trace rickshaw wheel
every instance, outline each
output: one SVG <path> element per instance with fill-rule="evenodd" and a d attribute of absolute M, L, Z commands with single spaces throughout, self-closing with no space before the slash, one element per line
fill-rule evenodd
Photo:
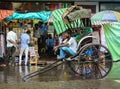
<path fill-rule="evenodd" d="M 112 67 L 112 57 L 110 51 L 104 46 L 100 44 L 95 44 L 92 43 L 88 44 L 82 47 L 81 52 L 80 50 L 79 56 L 70 62 L 69 61 L 69 65 L 72 71 L 79 75 L 82 75 L 80 76 L 84 79 L 101 79 L 108 75 L 108 74 L 110 71 Z"/>

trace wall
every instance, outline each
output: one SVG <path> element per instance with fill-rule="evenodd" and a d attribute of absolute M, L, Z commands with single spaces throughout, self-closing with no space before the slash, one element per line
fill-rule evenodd
<path fill-rule="evenodd" d="M 76 2 L 73 4 L 77 5 L 90 6 L 96 6 L 95 11 L 96 12 L 94 13 L 99 12 L 99 2 Z M 89 7 L 88 6 L 88 8 L 89 8 Z"/>

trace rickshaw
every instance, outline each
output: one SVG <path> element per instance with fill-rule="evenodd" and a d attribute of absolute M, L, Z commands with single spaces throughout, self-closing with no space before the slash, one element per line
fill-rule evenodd
<path fill-rule="evenodd" d="M 61 61 L 62 60 L 57 60 L 53 63 L 44 67 L 44 68 L 38 70 L 34 72 L 24 76 L 23 79 L 22 77 L 23 81 L 25 81 L 30 78 L 41 73 L 43 73 L 53 69 L 54 68 L 64 63 L 68 64 L 68 65 L 72 71 L 76 74 L 80 75 L 82 78 L 89 79 L 101 79 L 107 76 L 110 71 L 112 67 L 112 56 L 110 52 L 107 47 L 104 46 L 99 43 L 92 42 L 92 39 L 96 39 L 98 41 L 97 37 L 91 35 L 91 33 L 86 36 L 83 36 L 78 43 L 78 47 L 77 54 L 75 56 L 71 56 L 70 54 L 66 52 L 67 56 Z M 65 23 L 70 23 L 77 19 L 81 19 L 79 20 L 84 21 L 86 20 L 88 22 L 86 26 L 84 22 L 84 26 L 79 28 L 80 30 L 78 31 L 84 30 L 87 26 L 91 26 L 90 19 L 90 11 L 77 6 L 73 6 L 69 8 L 68 8 L 64 14 L 63 15 L 63 19 Z M 81 14 L 77 15 L 79 14 L 77 13 L 83 13 Z M 76 17 L 75 15 L 76 13 Z"/>

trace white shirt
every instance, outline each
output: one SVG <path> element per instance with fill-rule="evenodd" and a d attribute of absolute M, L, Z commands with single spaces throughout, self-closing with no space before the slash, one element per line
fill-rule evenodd
<path fill-rule="evenodd" d="M 59 44 L 62 44 L 63 37 L 61 36 L 57 39 L 59 39 Z"/>
<path fill-rule="evenodd" d="M 15 33 L 16 32 L 10 31 L 7 33 L 7 47 L 10 47 L 15 46 L 15 45 L 8 41 L 9 40 L 11 40 L 15 42 L 17 39 L 17 34 Z"/>
<path fill-rule="evenodd" d="M 78 46 L 76 40 L 72 37 L 71 37 L 68 42 L 69 46 L 69 48 L 73 50 L 73 52 L 77 53 Z"/>

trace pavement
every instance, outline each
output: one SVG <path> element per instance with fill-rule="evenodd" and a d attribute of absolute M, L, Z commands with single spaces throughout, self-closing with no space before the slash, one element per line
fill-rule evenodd
<path fill-rule="evenodd" d="M 19 66 L 3 68 L 0 68 L 0 89 L 120 89 L 120 62 L 115 62 L 117 63 L 113 63 L 113 65 L 112 69 L 108 75 L 103 79 L 98 79 L 94 80 L 90 79 L 82 79 L 78 77 L 72 76 L 68 67 L 64 67 L 62 64 L 61 67 L 57 67 L 54 69 L 42 74 L 37 75 L 33 77 L 25 82 L 22 81 L 23 76 L 33 72 L 45 66 Z M 62 70 L 61 68 L 62 66 Z"/>

